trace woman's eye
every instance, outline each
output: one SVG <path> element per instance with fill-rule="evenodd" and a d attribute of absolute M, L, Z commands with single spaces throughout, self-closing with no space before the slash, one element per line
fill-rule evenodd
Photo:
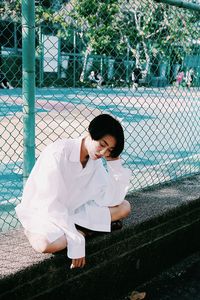
<path fill-rule="evenodd" d="M 102 147 L 105 147 L 104 143 L 100 143 L 101 148 Z"/>

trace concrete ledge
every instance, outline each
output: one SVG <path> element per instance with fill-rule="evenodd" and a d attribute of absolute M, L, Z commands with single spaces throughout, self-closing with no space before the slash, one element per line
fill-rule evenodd
<path fill-rule="evenodd" d="M 16 230 L 0 235 L 0 300 L 19 299 L 66 299 L 70 300 L 83 299 L 96 300 L 117 299 L 128 291 L 143 283 L 178 261 L 200 249 L 199 233 L 200 229 L 200 174 L 192 177 L 183 179 L 176 182 L 148 189 L 132 194 L 127 197 L 132 206 L 132 214 L 124 223 L 123 230 L 109 234 L 100 234 L 87 241 L 87 266 L 80 270 L 69 270 L 70 261 L 66 258 L 66 251 L 53 255 L 35 253 L 29 245 L 21 230 Z"/>

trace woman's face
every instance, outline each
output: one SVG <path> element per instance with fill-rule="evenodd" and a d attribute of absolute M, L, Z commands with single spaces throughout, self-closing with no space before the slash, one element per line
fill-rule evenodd
<path fill-rule="evenodd" d="M 102 157 L 106 158 L 110 157 L 111 151 L 114 150 L 114 149 L 116 145 L 116 140 L 113 136 L 109 135 L 107 135 L 96 141 L 89 137 L 89 140 L 86 147 L 87 147 L 88 154 L 90 158 L 94 160 L 98 159 Z"/>

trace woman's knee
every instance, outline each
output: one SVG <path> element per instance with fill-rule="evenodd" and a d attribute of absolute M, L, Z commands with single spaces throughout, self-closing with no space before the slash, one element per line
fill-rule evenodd
<path fill-rule="evenodd" d="M 130 214 L 131 208 L 130 203 L 126 200 L 124 200 L 120 205 L 113 207 L 108 208 L 110 209 L 111 217 L 111 221 L 114 221 L 125 218 Z"/>
<path fill-rule="evenodd" d="M 121 210 L 122 208 L 122 214 L 124 218 L 128 216 L 129 215 L 131 211 L 131 207 L 130 203 L 126 200 L 124 200 L 121 205 L 122 206 Z"/>
<path fill-rule="evenodd" d="M 29 239 L 29 241 L 31 245 L 36 252 L 42 253 L 46 253 L 48 251 L 49 243 L 47 240 L 43 239 L 39 239 L 39 240 L 30 241 Z"/>
<path fill-rule="evenodd" d="M 67 246 L 67 241 L 65 235 L 64 235 L 60 237 L 56 240 L 50 244 L 49 244 L 47 248 L 46 248 L 44 253 L 54 253 L 62 250 L 66 248 Z"/>
<path fill-rule="evenodd" d="M 66 248 L 67 246 L 67 241 L 65 235 L 63 235 L 53 242 L 50 243 L 46 238 L 45 236 L 42 236 L 38 234 L 31 233 L 27 231 L 25 231 L 25 235 L 26 235 L 32 247 L 36 252 L 43 253 L 54 253 L 62 250 Z"/>
<path fill-rule="evenodd" d="M 38 234 L 32 233 L 25 230 L 25 235 L 26 235 L 28 239 L 30 244 L 35 251 L 41 253 L 45 253 L 49 246 L 49 244 L 48 240 L 44 237 Z"/>

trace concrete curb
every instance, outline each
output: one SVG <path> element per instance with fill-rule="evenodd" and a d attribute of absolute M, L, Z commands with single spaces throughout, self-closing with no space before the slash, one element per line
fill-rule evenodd
<path fill-rule="evenodd" d="M 133 210 L 132 214 L 126 221 L 122 230 L 107 234 L 100 234 L 87 241 L 87 266 L 80 270 L 69 270 L 70 261 L 66 257 L 66 251 L 53 255 L 41 255 L 34 252 L 28 244 L 21 230 L 10 231 L 0 237 L 1 272 L 0 279 L 0 300 L 19 299 L 55 299 L 55 298 L 72 300 L 81 299 L 109 300 L 116 299 L 125 294 L 135 286 L 138 286 L 185 257 L 200 249 L 199 231 L 200 227 L 200 174 L 192 177 L 183 179 L 176 182 L 159 186 L 129 195 L 127 198 L 131 203 Z"/>

